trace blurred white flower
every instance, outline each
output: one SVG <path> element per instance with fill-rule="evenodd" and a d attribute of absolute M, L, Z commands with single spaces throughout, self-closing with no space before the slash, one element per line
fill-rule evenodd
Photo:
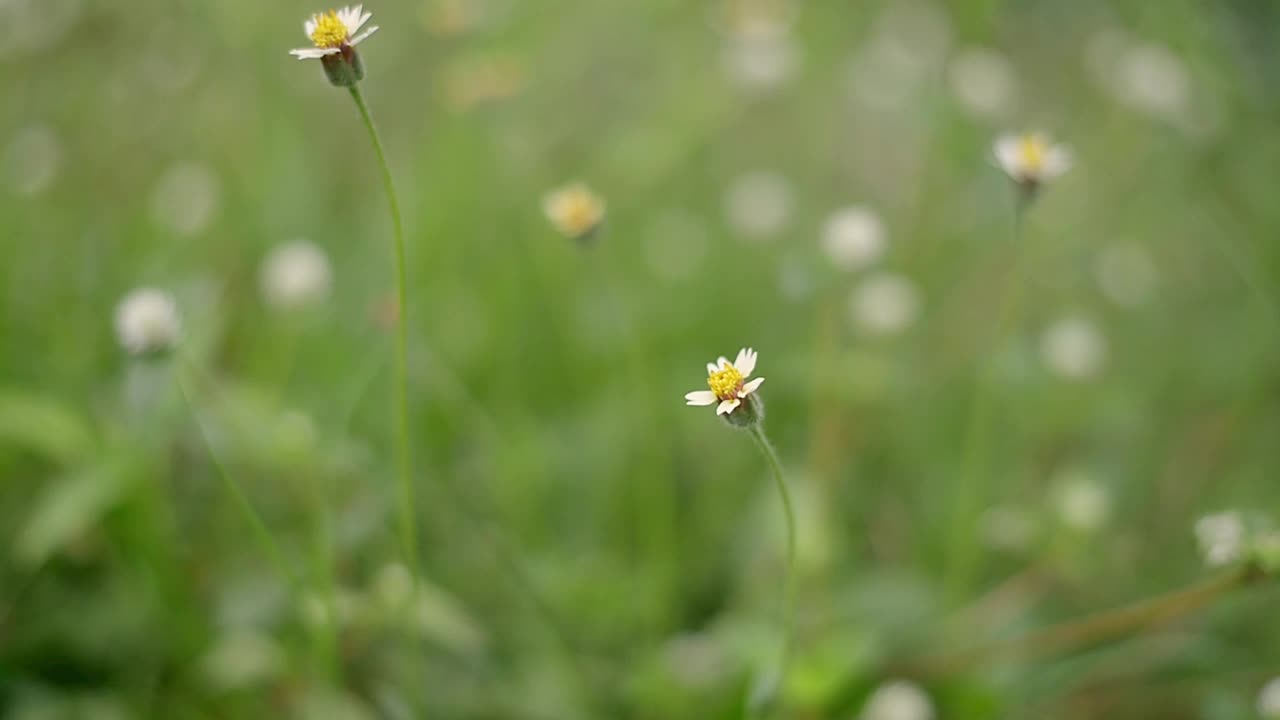
<path fill-rule="evenodd" d="M 863 281 L 850 295 L 849 308 L 853 322 L 861 330 L 874 334 L 892 334 L 908 328 L 918 317 L 921 304 L 920 292 L 911 280 L 903 276 L 887 272 L 881 272 Z"/>
<path fill-rule="evenodd" d="M 821 241 L 822 247 L 832 263 L 842 270 L 855 271 L 866 267 L 877 260 L 883 253 L 886 243 L 886 229 L 878 215 L 870 207 L 854 206 L 838 210 L 827 219 L 822 232 Z"/>
<path fill-rule="evenodd" d="M 722 61 L 729 77 L 740 87 L 750 90 L 768 90 L 779 86 L 794 76 L 799 63 L 799 56 L 796 45 L 787 32 L 754 34 L 726 39 L 722 52 Z"/>
<path fill-rule="evenodd" d="M 1088 473 L 1081 470 L 1074 469 L 1063 472 L 1055 482 L 1055 491 L 1054 498 L 1058 515 L 1064 526 L 1079 532 L 1092 532 L 1102 527 L 1110 517 L 1111 509 L 1111 496 L 1107 489 Z"/>
<path fill-rule="evenodd" d="M 730 227 L 750 239 L 764 239 L 782 230 L 790 219 L 793 203 L 791 186 L 785 178 L 771 172 L 757 171 L 740 176 L 730 185 L 725 198 L 725 210 Z"/>
<path fill-rule="evenodd" d="M 1053 143 L 1047 134 L 1035 132 L 1019 135 L 1001 135 L 994 144 L 994 154 L 997 165 L 1016 182 L 1025 187 L 1033 189 L 1044 183 L 1055 179 L 1069 170 L 1072 164 L 1070 151 L 1063 145 Z"/>
<path fill-rule="evenodd" d="M 322 59 L 327 56 L 346 53 L 378 30 L 378 26 L 372 26 L 361 32 L 361 28 L 371 19 L 372 13 L 363 12 L 362 5 L 314 14 L 304 22 L 304 31 L 315 47 L 290 50 L 290 54 L 301 60 L 310 59 Z"/>
<path fill-rule="evenodd" d="M 706 383 L 711 390 L 701 390 L 689 392 L 685 395 L 686 405 L 705 406 L 717 404 L 717 415 L 730 413 L 741 405 L 765 381 L 762 377 L 747 381 L 756 367 L 757 354 L 752 348 L 742 348 L 732 364 L 722 355 L 716 363 L 707 363 L 708 378 Z"/>
<path fill-rule="evenodd" d="M 267 303 L 276 308 L 288 310 L 301 308 L 323 302 L 329 295 L 332 283 L 332 270 L 327 254 L 319 247 L 307 241 L 299 240 L 277 246 L 266 256 L 261 265 L 259 274 L 260 288 Z"/>
<path fill-rule="evenodd" d="M 1247 551 L 1248 533 L 1243 517 L 1237 511 L 1226 511 L 1203 516 L 1195 524 L 1194 531 L 1200 551 L 1206 564 L 1212 567 L 1218 567 L 1234 563 L 1243 558 Z"/>
<path fill-rule="evenodd" d="M 665 280 L 682 280 L 695 276 L 705 260 L 710 245 L 706 228 L 698 217 L 684 211 L 668 211 L 658 215 L 648 231 L 645 252 L 649 266 L 654 275 Z"/>
<path fill-rule="evenodd" d="M 605 202 L 583 183 L 575 182 L 550 192 L 543 198 L 543 210 L 546 217 L 562 235 L 574 240 L 585 240 L 590 238 L 603 222 L 606 210 Z"/>
<path fill-rule="evenodd" d="M 274 640 L 265 634 L 248 630 L 237 630 L 222 636 L 203 658 L 202 664 L 205 675 L 211 684 L 222 691 L 250 687 L 269 681 L 283 669 L 285 662 L 285 654 Z"/>
<path fill-rule="evenodd" d="M 1106 362 L 1107 352 L 1107 341 L 1094 323 L 1082 317 L 1067 317 L 1056 322 L 1045 330 L 1040 342 L 1040 352 L 1042 360 L 1048 369 L 1065 379 L 1080 380 L 1094 377 L 1101 372 Z"/>
<path fill-rule="evenodd" d="M 936 717 L 933 705 L 926 693 L 916 684 L 902 680 L 894 680 L 879 686 L 868 698 L 862 709 L 859 720 L 932 720 Z"/>
<path fill-rule="evenodd" d="M 10 143 L 4 162 L 5 180 L 14 193 L 21 195 L 34 195 L 48 188 L 59 172 L 63 159 L 62 147 L 56 135 L 51 128 L 41 125 L 34 125 L 25 128 L 16 133 Z"/>
<path fill-rule="evenodd" d="M 1121 244 L 1104 248 L 1097 258 L 1094 269 L 1095 278 L 1103 294 L 1118 305 L 1136 307 L 1150 300 L 1156 284 L 1156 272 L 1153 262 L 1144 248 L 1135 244 Z"/>
<path fill-rule="evenodd" d="M 849 79 L 854 100 L 866 107 L 882 111 L 900 110 L 907 107 L 911 99 L 925 89 L 930 78 L 936 74 L 949 44 L 950 28 L 946 15 L 933 4 L 917 0 L 890 3 L 877 20 L 867 44 L 858 50 L 851 59 Z"/>
<path fill-rule="evenodd" d="M 1259 692 L 1256 703 L 1257 713 L 1265 720 L 1275 720 L 1280 719 L 1280 677 L 1275 677 L 1263 686 Z"/>
<path fill-rule="evenodd" d="M 993 50 L 975 47 L 963 49 L 954 56 L 948 69 L 948 81 L 952 93 L 961 107 L 972 116 L 988 119 L 1000 119 L 1007 116 L 1013 109 L 1016 92 L 1016 77 L 1012 65 L 1005 56 Z"/>
<path fill-rule="evenodd" d="M 981 523 L 984 537 L 989 547 L 1008 552 L 1019 552 L 1027 549 L 1034 538 L 1036 527 L 1034 518 L 1027 509 L 1014 505 L 998 505 L 990 508 L 983 514 Z"/>
<path fill-rule="evenodd" d="M 117 305 L 115 311 L 115 325 L 118 341 L 128 352 L 137 355 L 168 349 L 175 345 L 181 332 L 180 316 L 175 299 L 168 293 L 154 288 L 138 288 L 127 294 Z"/>
<path fill-rule="evenodd" d="M 1119 56 L 1112 75 L 1113 81 L 1112 87 L 1116 100 L 1137 110 L 1168 119 L 1180 120 L 1190 104 L 1191 92 L 1191 83 L 1183 62 L 1170 49 L 1154 44 L 1138 44 L 1130 47 Z"/>
<path fill-rule="evenodd" d="M 151 195 L 151 205 L 152 217 L 158 226 L 181 236 L 195 235 L 205 229 L 213 218 L 217 209 L 219 197 L 219 183 L 212 171 L 204 165 L 193 163 L 174 165 L 159 179 Z"/>

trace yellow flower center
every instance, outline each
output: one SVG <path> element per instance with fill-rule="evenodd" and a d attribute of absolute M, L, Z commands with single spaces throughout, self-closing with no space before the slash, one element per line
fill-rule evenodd
<path fill-rule="evenodd" d="M 341 48 L 349 38 L 348 30 L 346 26 L 339 18 L 335 10 L 330 10 L 326 13 L 315 15 L 315 27 L 311 35 L 311 39 L 317 48 Z"/>
<path fill-rule="evenodd" d="M 730 363 L 726 363 L 723 368 L 711 374 L 708 379 L 708 385 L 712 392 L 721 400 L 736 399 L 738 391 L 742 388 L 744 378 L 741 372 Z"/>
<path fill-rule="evenodd" d="M 1035 135 L 1028 135 L 1021 138 L 1020 151 L 1022 162 L 1026 171 L 1036 173 L 1042 170 L 1044 166 L 1047 149 L 1042 139 Z"/>
<path fill-rule="evenodd" d="M 601 205 L 595 197 L 590 192 L 583 188 L 574 188 L 567 191 L 560 198 L 555 207 L 556 222 L 566 234 L 573 236 L 583 235 L 591 231 L 599 223 L 602 213 Z"/>

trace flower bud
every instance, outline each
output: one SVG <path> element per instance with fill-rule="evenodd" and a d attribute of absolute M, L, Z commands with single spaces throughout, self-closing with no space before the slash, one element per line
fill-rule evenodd
<path fill-rule="evenodd" d="M 333 86 L 344 87 L 355 87 L 364 77 L 365 73 L 362 59 L 354 47 L 348 46 L 342 48 L 341 52 L 322 57 L 321 62 L 327 77 Z"/>

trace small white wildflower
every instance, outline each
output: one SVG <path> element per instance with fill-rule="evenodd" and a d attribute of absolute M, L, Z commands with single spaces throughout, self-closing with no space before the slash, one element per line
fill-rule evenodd
<path fill-rule="evenodd" d="M 1258 714 L 1265 720 L 1280 720 L 1280 677 L 1275 677 L 1265 684 L 1259 692 L 1256 703 Z"/>
<path fill-rule="evenodd" d="M 170 294 L 161 290 L 149 288 L 139 288 L 128 293 L 117 305 L 115 311 L 115 325 L 118 341 L 130 353 L 139 355 L 169 349 L 178 341 L 181 329 L 180 317 L 176 302 Z"/>
<path fill-rule="evenodd" d="M 1243 558 L 1247 550 L 1248 531 L 1243 518 L 1237 511 L 1226 511 L 1203 516 L 1196 521 L 1194 531 L 1200 550 L 1206 564 L 1212 567 L 1220 567 L 1234 563 Z"/>
<path fill-rule="evenodd" d="M 63 161 L 63 151 L 55 133 L 47 126 L 37 125 L 22 129 L 12 139 L 5 158 L 5 179 L 9 187 L 18 195 L 35 195 L 47 189 L 56 177 Z"/>
<path fill-rule="evenodd" d="M 793 202 L 791 187 L 785 178 L 771 172 L 755 171 L 737 178 L 730 186 L 725 197 L 725 210 L 730 226 L 749 239 L 764 239 L 781 231 L 790 219 Z"/>
<path fill-rule="evenodd" d="M 380 27 L 372 26 L 361 32 L 361 28 L 373 17 L 371 13 L 363 12 L 363 5 L 327 11 L 328 12 L 314 14 L 304 22 L 304 31 L 315 47 L 290 50 L 290 54 L 302 60 L 309 59 L 319 59 L 332 55 L 343 53 L 357 45 L 377 31 Z"/>
<path fill-rule="evenodd" d="M 360 31 L 372 17 L 371 13 L 364 12 L 362 5 L 314 14 L 304 22 L 304 32 L 313 43 L 313 47 L 290 50 L 290 54 L 301 60 L 316 59 L 320 60 L 327 77 L 334 86 L 354 88 L 364 76 L 364 65 L 355 47 L 379 29 L 376 25 Z"/>
<path fill-rule="evenodd" d="M 686 405 L 705 406 L 717 404 L 717 415 L 721 415 L 731 413 L 740 406 L 755 392 L 764 381 L 763 377 L 748 380 L 755 368 L 758 354 L 751 348 L 742 348 L 732 364 L 723 355 L 714 363 L 707 364 L 709 390 L 692 391 L 685 395 Z"/>
<path fill-rule="evenodd" d="M 952 93 L 961 107 L 971 115 L 982 118 L 997 119 L 1007 116 L 1013 108 L 1016 92 L 1016 78 L 1012 65 L 1004 55 L 986 48 L 967 48 L 954 55 L 948 70 L 948 81 Z"/>
<path fill-rule="evenodd" d="M 895 680 L 881 685 L 869 696 L 859 716 L 859 720 L 933 720 L 935 716 L 934 706 L 926 693 L 916 684 L 902 680 Z"/>
<path fill-rule="evenodd" d="M 1111 511 L 1111 495 L 1104 486 L 1086 472 L 1079 470 L 1069 470 L 1058 480 L 1055 494 L 1056 508 L 1061 522 L 1066 526 L 1079 532 L 1092 532 L 1102 527 L 1109 518 Z"/>
<path fill-rule="evenodd" d="M 1028 133 L 1020 135 L 1001 135 L 994 144 L 994 156 L 999 167 L 1024 189 L 1035 190 L 1045 183 L 1053 180 L 1067 172 L 1072 166 L 1071 152 L 1063 145 L 1054 144 L 1048 135 L 1043 133 Z"/>
<path fill-rule="evenodd" d="M 219 200 L 219 180 L 208 167 L 195 163 L 184 163 L 172 167 L 158 180 L 151 196 L 151 211 L 153 219 L 161 228 L 182 236 L 196 235 L 207 227 L 215 215 Z"/>
<path fill-rule="evenodd" d="M 573 240 L 587 240 L 591 238 L 604 220 L 606 209 L 604 201 L 583 183 L 572 183 L 547 194 L 543 200 L 543 210 L 545 215 L 561 234 Z"/>
<path fill-rule="evenodd" d="M 287 310 L 300 308 L 320 303 L 328 297 L 332 283 L 332 272 L 328 256 L 321 248 L 310 242 L 299 240 L 277 246 L 266 257 L 262 263 L 259 276 L 260 288 L 266 301 L 273 307 Z"/>
<path fill-rule="evenodd" d="M 921 304 L 920 292 L 912 281 L 903 276 L 883 271 L 865 280 L 851 294 L 849 307 L 852 319 L 856 326 L 862 330 L 874 334 L 891 334 L 899 332 L 910 326 L 918 317 Z"/>
<path fill-rule="evenodd" d="M 1041 338 L 1040 349 L 1042 360 L 1051 371 L 1060 376 L 1072 380 L 1081 380 L 1094 377 L 1103 369 L 1107 355 L 1106 339 L 1092 322 L 1081 317 L 1068 317 L 1058 321 L 1045 330 Z"/>
<path fill-rule="evenodd" d="M 866 267 L 877 260 L 883 254 L 886 243 L 886 230 L 884 224 L 876 213 L 868 207 L 853 206 L 838 210 L 827 219 L 822 232 L 821 241 L 822 247 L 832 263 L 842 270 L 855 271 Z"/>

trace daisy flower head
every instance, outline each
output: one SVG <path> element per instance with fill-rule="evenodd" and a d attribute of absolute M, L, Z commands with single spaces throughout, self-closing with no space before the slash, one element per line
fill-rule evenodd
<path fill-rule="evenodd" d="M 1062 175 L 1070 169 L 1072 164 L 1071 153 L 1066 146 L 1053 143 L 1048 134 L 1033 132 L 1019 135 L 1003 135 L 996 140 L 994 147 L 994 156 L 999 167 L 1027 192 L 1035 191 L 1043 184 Z"/>
<path fill-rule="evenodd" d="M 722 356 L 716 362 L 707 364 L 709 390 L 697 390 L 685 394 L 686 404 L 692 406 L 705 406 L 716 405 L 716 414 L 725 416 L 732 424 L 742 426 L 754 425 L 763 417 L 763 405 L 758 396 L 752 396 L 764 381 L 763 376 L 748 380 L 755 368 L 758 354 L 751 348 L 742 348 L 733 362 Z"/>
<path fill-rule="evenodd" d="M 364 67 L 355 47 L 378 30 L 378 26 L 371 26 L 362 30 L 372 15 L 363 11 L 362 4 L 314 14 L 304 22 L 305 35 L 313 42 L 313 47 L 294 49 L 289 52 L 300 60 L 319 59 L 331 83 L 336 86 L 353 87 L 364 77 Z"/>
<path fill-rule="evenodd" d="M 560 233 L 573 240 L 586 241 L 592 238 L 603 222 L 606 209 L 604 201 L 583 183 L 575 182 L 548 193 L 543 200 L 543 211 L 547 218 Z"/>
<path fill-rule="evenodd" d="M 177 305 L 172 295 L 164 291 L 152 288 L 137 288 L 120 300 L 115 309 L 115 328 L 119 343 L 128 353 L 138 356 L 158 354 L 170 349 L 177 344 L 181 331 L 181 320 Z"/>

